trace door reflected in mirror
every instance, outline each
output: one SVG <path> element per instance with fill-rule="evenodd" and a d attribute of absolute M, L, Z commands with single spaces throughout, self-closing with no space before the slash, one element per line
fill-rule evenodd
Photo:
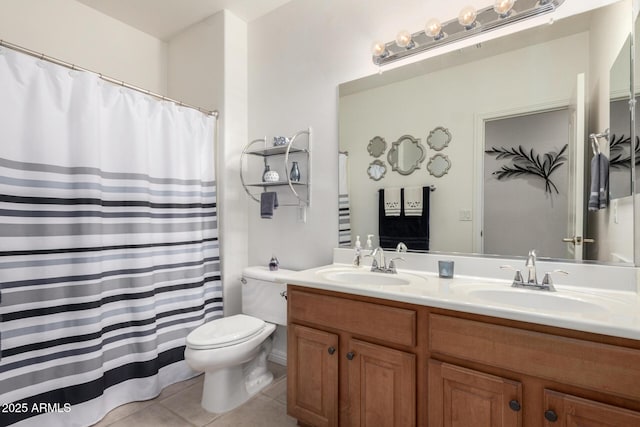
<path fill-rule="evenodd" d="M 602 132 L 608 125 L 609 105 L 609 73 L 630 34 L 631 0 L 620 0 L 605 7 L 557 20 L 552 24 L 532 28 L 391 70 L 340 85 L 339 112 L 340 151 L 349 151 L 349 193 L 352 236 L 376 234 L 378 227 L 378 190 L 388 187 L 428 186 L 437 182 L 438 190 L 430 196 L 430 250 L 439 252 L 484 253 L 482 241 L 485 207 L 483 176 L 484 132 L 485 123 L 496 118 L 519 117 L 541 111 L 564 110 L 570 112 L 566 125 L 566 140 L 554 143 L 555 148 L 569 144 L 576 135 Z M 549 215 L 530 216 L 528 208 L 533 199 L 549 197 L 537 182 L 522 179 L 524 202 L 512 203 L 508 197 L 496 199 L 492 207 L 512 214 L 501 221 L 525 226 L 535 222 L 541 231 L 532 240 L 524 243 L 524 247 L 537 248 L 541 239 L 561 240 L 571 236 L 566 231 L 578 226 L 578 236 L 595 238 L 597 250 L 587 250 L 584 258 L 577 255 L 583 252 L 568 248 L 566 257 L 624 264 L 633 258 L 633 248 L 618 246 L 618 239 L 610 238 L 612 228 L 590 227 L 591 215 L 581 214 L 562 225 L 547 223 Z M 426 172 L 412 173 L 420 164 L 404 163 L 392 146 L 388 154 L 391 167 L 405 172 L 387 174 L 377 182 L 358 172 L 367 168 L 372 159 L 365 148 L 373 134 L 391 141 L 401 134 L 424 136 L 426 157 L 432 160 L 444 146 L 448 163 L 456 165 L 438 177 Z M 572 170 L 571 176 L 580 176 L 579 184 L 588 189 L 590 151 L 586 135 L 580 144 L 570 146 L 566 153 L 582 152 L 585 159 L 581 170 Z M 563 190 L 545 202 L 586 208 L 587 196 L 578 201 Z M 509 256 L 524 256 L 520 245 L 509 244 L 509 233 L 502 233 L 505 240 L 494 255 Z M 624 212 L 615 228 L 628 235 L 633 228 L 633 213 Z M 586 75 L 583 105 L 576 105 L 576 80 L 580 74 Z M 533 141 L 548 142 L 551 134 L 542 126 L 535 131 Z M 585 111 L 588 104 L 587 123 L 579 130 L 573 111 Z M 438 158 L 440 168 L 434 173 L 442 174 L 445 163 L 444 156 Z M 511 146 L 518 146 L 520 136 L 515 132 Z M 437 99 L 438 103 L 425 103 L 424 99 Z M 455 135 L 455 144 L 449 143 L 450 135 Z M 612 216 L 608 207 L 602 215 Z M 541 253 L 541 257 L 558 255 Z M 599 93 L 603 87 L 607 94 Z"/>

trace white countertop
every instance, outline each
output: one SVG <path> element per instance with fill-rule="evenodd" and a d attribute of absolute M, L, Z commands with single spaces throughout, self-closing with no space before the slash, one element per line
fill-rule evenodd
<path fill-rule="evenodd" d="M 370 271 L 368 266 L 357 267 L 344 263 L 333 264 L 292 273 L 277 279 L 282 282 L 313 288 L 384 299 L 509 319 L 632 339 L 640 340 L 640 299 L 635 291 L 615 289 L 605 289 L 587 286 L 583 287 L 556 284 L 557 293 L 543 291 L 511 288 L 511 280 L 489 279 L 485 277 L 457 274 L 451 279 L 439 278 L 435 272 L 398 268 L 398 275 L 379 273 L 372 274 L 406 280 L 406 284 L 396 285 L 353 283 L 348 281 L 331 279 L 331 272 L 354 273 L 358 275 Z M 494 290 L 499 296 L 515 297 L 519 302 L 515 304 L 494 300 Z M 481 297 L 476 296 L 479 289 Z M 382 278 L 376 281 L 384 282 Z"/>

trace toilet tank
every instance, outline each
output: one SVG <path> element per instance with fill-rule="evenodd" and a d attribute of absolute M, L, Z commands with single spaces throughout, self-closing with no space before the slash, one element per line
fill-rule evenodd
<path fill-rule="evenodd" d="M 286 275 L 294 272 L 290 270 L 280 269 L 276 271 L 270 271 L 268 267 L 260 266 L 247 267 L 243 270 L 242 285 L 242 313 L 259 318 L 268 322 L 286 326 L 287 301 L 282 294 L 286 289 L 286 284 L 275 282 L 275 277 L 286 277 Z"/>

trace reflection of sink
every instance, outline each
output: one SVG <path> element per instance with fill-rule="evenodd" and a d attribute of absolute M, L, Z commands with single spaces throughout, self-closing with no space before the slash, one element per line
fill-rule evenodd
<path fill-rule="evenodd" d="M 410 280 L 399 274 L 392 274 L 364 271 L 356 271 L 345 269 L 334 269 L 330 268 L 316 272 L 321 276 L 327 280 L 354 285 L 389 285 L 391 286 L 406 285 L 410 284 Z"/>
<path fill-rule="evenodd" d="M 490 302 L 533 309 L 563 312 L 594 313 L 603 313 L 608 312 L 607 308 L 601 304 L 583 299 L 578 297 L 544 291 L 516 289 L 515 288 L 499 289 L 491 288 L 469 289 L 467 288 L 464 293 L 468 296 Z"/>

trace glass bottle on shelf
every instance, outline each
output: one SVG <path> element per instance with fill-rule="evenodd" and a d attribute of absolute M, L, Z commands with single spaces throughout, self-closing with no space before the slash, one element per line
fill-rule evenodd
<path fill-rule="evenodd" d="M 276 182 L 279 180 L 279 176 L 278 172 L 274 170 L 274 171 L 271 170 L 269 165 L 267 163 L 263 172 L 262 179 L 263 182 Z"/>
<path fill-rule="evenodd" d="M 290 180 L 293 182 L 299 182 L 301 178 L 301 176 L 297 161 L 293 161 L 293 164 L 290 173 Z"/>

